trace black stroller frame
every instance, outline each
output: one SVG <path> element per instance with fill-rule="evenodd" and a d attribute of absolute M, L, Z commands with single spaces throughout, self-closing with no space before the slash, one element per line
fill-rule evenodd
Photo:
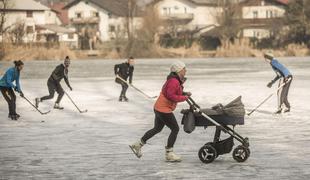
<path fill-rule="evenodd" d="M 216 126 L 216 129 L 214 137 L 213 142 L 209 142 L 205 144 L 205 145 L 201 147 L 198 153 L 199 159 L 204 163 L 210 163 L 214 161 L 219 155 L 230 153 L 234 145 L 233 139 L 234 140 L 235 139 L 241 143 L 242 145 L 237 146 L 234 150 L 232 155 L 234 159 L 238 162 L 243 162 L 247 160 L 250 155 L 249 143 L 249 139 L 248 138 L 244 138 L 232 129 L 226 125 L 221 124 L 216 121 L 203 112 L 202 111 L 199 105 L 197 105 L 195 101 L 190 97 L 189 97 L 187 101 L 187 102 L 190 106 L 190 110 L 193 112 L 198 113 L 205 118 L 211 123 Z M 222 131 L 229 134 L 231 136 L 226 139 L 222 140 L 220 140 L 220 136 Z"/>

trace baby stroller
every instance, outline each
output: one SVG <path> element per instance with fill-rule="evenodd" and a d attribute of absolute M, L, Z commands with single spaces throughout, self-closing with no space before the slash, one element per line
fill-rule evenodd
<path fill-rule="evenodd" d="M 200 160 L 204 163 L 211 163 L 220 155 L 226 154 L 231 152 L 233 148 L 235 139 L 241 143 L 241 145 L 238 145 L 234 150 L 232 154 L 234 159 L 238 162 L 243 162 L 247 160 L 250 155 L 249 142 L 248 138 L 244 138 L 241 136 L 228 126 L 229 125 L 235 126 L 236 125 L 244 125 L 244 117 L 245 113 L 244 106 L 241 101 L 241 96 L 225 106 L 221 104 L 216 105 L 211 109 L 201 109 L 195 102 L 191 97 L 186 101 L 190 105 L 190 109 L 186 109 L 181 111 L 183 115 L 182 122 L 185 132 L 190 133 L 195 129 L 195 126 L 201 126 L 205 127 L 212 126 L 216 126 L 216 129 L 213 142 L 208 142 L 199 149 L 198 155 Z M 221 140 L 220 137 L 222 131 L 231 135 L 228 138 Z"/>

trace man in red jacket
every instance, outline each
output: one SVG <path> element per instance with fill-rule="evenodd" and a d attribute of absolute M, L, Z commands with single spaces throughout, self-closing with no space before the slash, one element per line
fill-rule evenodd
<path fill-rule="evenodd" d="M 190 92 L 184 93 L 183 90 L 183 84 L 185 81 L 185 77 L 186 71 L 184 62 L 178 61 L 173 63 L 170 69 L 171 73 L 168 75 L 166 83 L 163 86 L 160 95 L 157 100 L 154 106 L 155 118 L 154 127 L 145 133 L 143 137 L 137 142 L 129 146 L 139 159 L 142 156 L 141 149 L 146 142 L 148 140 L 161 131 L 166 124 L 171 130 L 171 132 L 168 138 L 166 149 L 166 161 L 171 162 L 181 162 L 181 157 L 177 155 L 173 152 L 173 147 L 177 137 L 179 131 L 179 127 L 175 117 L 173 113 L 176 107 L 178 102 L 182 102 L 186 101 L 191 94 Z"/>

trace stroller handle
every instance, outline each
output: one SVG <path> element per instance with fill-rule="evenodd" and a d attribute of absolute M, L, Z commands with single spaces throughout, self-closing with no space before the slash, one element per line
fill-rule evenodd
<path fill-rule="evenodd" d="M 200 107 L 191 97 L 187 97 L 189 98 L 185 101 L 191 106 L 189 107 L 196 108 L 200 109 Z"/>

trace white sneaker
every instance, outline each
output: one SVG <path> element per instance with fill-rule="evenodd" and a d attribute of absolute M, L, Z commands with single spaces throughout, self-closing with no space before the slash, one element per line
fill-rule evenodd
<path fill-rule="evenodd" d="M 141 158 L 142 154 L 141 149 L 144 144 L 145 143 L 140 142 L 142 141 L 137 141 L 137 142 L 131 145 L 129 145 L 129 146 L 135 155 L 139 158 Z"/>
<path fill-rule="evenodd" d="M 181 157 L 177 155 L 173 152 L 173 148 L 166 148 L 166 161 L 169 162 L 180 162 L 182 161 Z"/>

